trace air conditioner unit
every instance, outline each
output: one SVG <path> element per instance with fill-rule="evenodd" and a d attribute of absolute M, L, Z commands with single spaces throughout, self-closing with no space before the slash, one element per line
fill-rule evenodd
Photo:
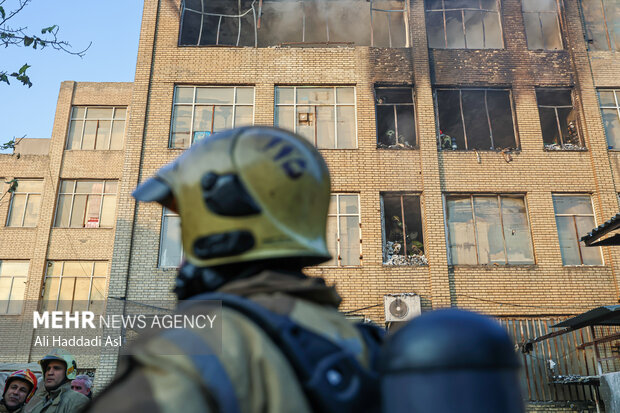
<path fill-rule="evenodd" d="M 392 294 L 384 295 L 384 300 L 385 322 L 398 322 L 407 321 L 421 314 L 421 305 L 420 298 L 418 295 L 410 293 L 403 293 L 399 294 Z"/>

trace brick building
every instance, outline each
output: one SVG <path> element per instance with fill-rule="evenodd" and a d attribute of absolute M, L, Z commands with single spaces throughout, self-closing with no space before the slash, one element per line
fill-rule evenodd
<path fill-rule="evenodd" d="M 246 124 L 275 125 L 295 130 L 318 145 L 332 172 L 333 206 L 327 231 L 334 260 L 306 271 L 338 285 L 345 312 L 383 323 L 385 294 L 412 293 L 419 295 L 423 310 L 452 306 L 476 310 L 500 318 L 517 341 L 543 334 L 554 321 L 595 307 L 619 302 L 618 251 L 612 247 L 586 248 L 577 239 L 618 211 L 620 127 L 620 44 L 611 0 L 564 0 L 540 2 L 525 0 L 454 0 L 285 2 L 244 0 L 233 5 L 225 1 L 163 0 L 145 2 L 134 84 L 62 82 L 48 155 L 1 156 L 0 177 L 20 183 L 8 202 L 0 202 L 0 255 L 6 279 L 26 280 L 25 289 L 0 292 L 10 299 L 65 300 L 59 279 L 73 281 L 72 296 L 95 293 L 131 301 L 173 297 L 170 292 L 181 255 L 177 216 L 154 204 L 136 205 L 130 195 L 135 186 L 181 153 L 192 142 L 224 128 Z M 560 345 L 523 358 L 528 372 L 523 383 L 530 401 L 576 401 L 586 404 L 595 397 L 590 388 L 547 384 L 544 359 L 555 359 L 557 374 L 568 374 L 573 366 L 587 376 L 591 361 L 575 362 L 569 352 L 588 358 L 591 354 L 574 352 L 578 336 Z M 105 383 L 114 373 L 117 354 L 110 352 L 84 366 L 96 370 L 97 384 Z"/>

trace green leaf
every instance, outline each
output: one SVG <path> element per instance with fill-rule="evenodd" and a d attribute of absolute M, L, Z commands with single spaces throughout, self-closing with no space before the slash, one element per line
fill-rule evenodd
<path fill-rule="evenodd" d="M 30 65 L 26 64 L 24 64 L 19 70 L 19 74 L 24 74 L 29 67 L 31 67 Z"/>
<path fill-rule="evenodd" d="M 53 25 L 42 29 L 41 32 L 43 34 L 47 33 L 51 33 L 57 26 L 58 25 Z"/>
<path fill-rule="evenodd" d="M 34 39 L 33 38 L 28 36 L 24 36 L 24 44 L 27 48 L 29 46 L 33 43 Z"/>
<path fill-rule="evenodd" d="M 2 73 L 1 75 L 0 73 L 0 82 L 4 82 L 8 84 L 10 84 L 8 78 L 6 74 Z"/>
<path fill-rule="evenodd" d="M 5 12 L 2 6 L 0 6 L 0 15 L 3 20 L 5 17 Z"/>

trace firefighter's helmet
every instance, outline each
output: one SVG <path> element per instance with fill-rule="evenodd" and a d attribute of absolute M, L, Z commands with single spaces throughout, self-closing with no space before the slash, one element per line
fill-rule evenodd
<path fill-rule="evenodd" d="M 77 373 L 77 364 L 75 359 L 70 353 L 63 349 L 59 348 L 54 348 L 42 359 L 38 362 L 41 366 L 44 376 L 47 369 L 47 367 L 50 361 L 60 361 L 64 363 L 66 367 L 66 371 L 65 375 L 68 380 L 72 380 L 76 377 Z"/>
<path fill-rule="evenodd" d="M 13 373 L 6 379 L 2 395 L 3 399 L 8 389 L 11 382 L 17 379 L 30 383 L 31 388 L 29 393 L 25 400 L 26 404 L 30 400 L 35 393 L 37 388 L 38 381 L 34 373 L 28 369 L 23 370 L 18 370 Z"/>

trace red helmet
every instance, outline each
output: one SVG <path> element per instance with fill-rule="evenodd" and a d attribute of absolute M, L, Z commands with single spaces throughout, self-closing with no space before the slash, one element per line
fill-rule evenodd
<path fill-rule="evenodd" d="M 12 380 L 19 379 L 25 381 L 31 384 L 31 390 L 26 398 L 25 402 L 27 403 L 32 397 L 37 389 L 37 385 L 38 381 L 34 373 L 30 369 L 20 370 L 16 371 L 9 376 L 6 381 L 2 395 L 4 396 Z"/>

